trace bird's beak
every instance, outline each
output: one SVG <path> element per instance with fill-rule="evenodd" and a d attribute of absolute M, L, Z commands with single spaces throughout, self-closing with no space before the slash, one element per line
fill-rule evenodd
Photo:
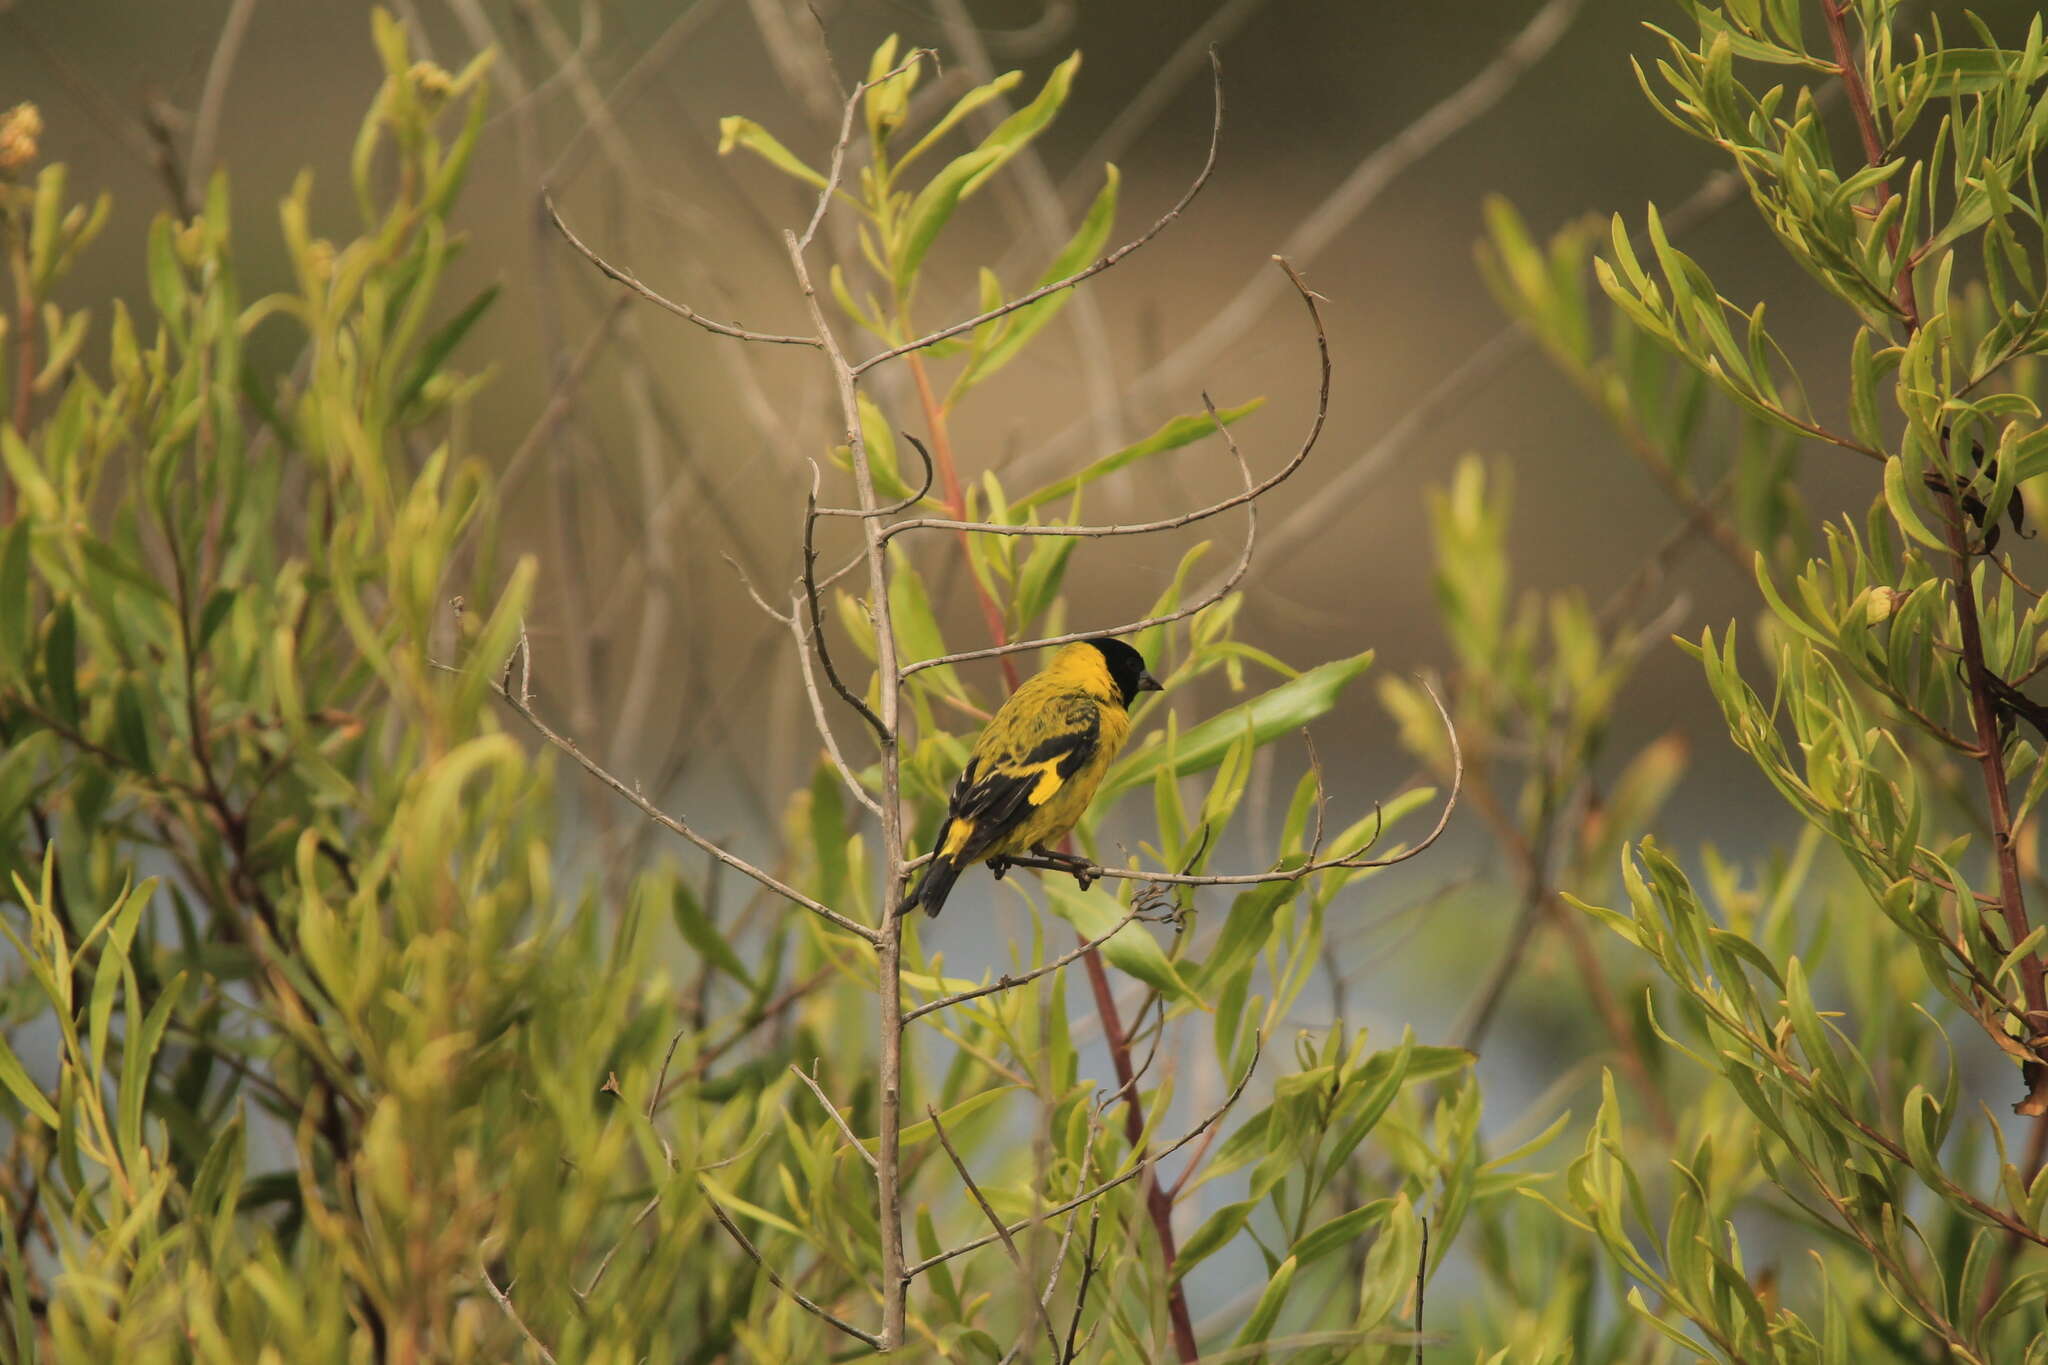
<path fill-rule="evenodd" d="M 1163 691 L 1163 684 L 1148 671 L 1141 671 L 1137 684 L 1137 691 L 1141 693 L 1148 691 Z"/>

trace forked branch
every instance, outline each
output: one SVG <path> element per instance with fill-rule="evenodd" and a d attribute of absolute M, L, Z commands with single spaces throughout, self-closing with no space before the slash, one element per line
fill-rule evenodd
<path fill-rule="evenodd" d="M 899 675 L 905 678 L 929 668 L 1041 649 L 1106 634 L 1123 635 L 1185 619 L 1226 598 L 1249 571 L 1256 546 L 1256 500 L 1292 477 L 1303 466 L 1319 440 L 1327 420 L 1333 373 L 1327 334 L 1315 294 L 1288 260 L 1275 256 L 1274 261 L 1296 289 L 1307 310 L 1315 332 L 1319 362 L 1318 396 L 1313 422 L 1296 452 L 1278 472 L 1255 483 L 1240 449 L 1205 392 L 1202 401 L 1245 477 L 1246 488 L 1234 496 L 1178 516 L 1149 522 L 1111 525 L 1019 526 L 920 518 L 894 524 L 883 532 L 885 538 L 906 530 L 923 529 L 1006 535 L 1048 535 L 1095 538 L 1145 534 L 1181 528 L 1243 505 L 1248 511 L 1247 535 L 1235 569 L 1209 592 L 1175 610 L 1100 630 L 1009 642 L 917 661 L 904 666 Z"/>

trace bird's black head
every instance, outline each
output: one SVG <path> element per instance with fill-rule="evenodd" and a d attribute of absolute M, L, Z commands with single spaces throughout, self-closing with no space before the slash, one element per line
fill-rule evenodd
<path fill-rule="evenodd" d="M 1140 692 L 1163 690 L 1163 686 L 1147 669 L 1142 655 L 1130 645 L 1112 637 L 1099 637 L 1086 641 L 1102 654 L 1109 674 L 1118 689 L 1122 703 L 1127 708 Z"/>

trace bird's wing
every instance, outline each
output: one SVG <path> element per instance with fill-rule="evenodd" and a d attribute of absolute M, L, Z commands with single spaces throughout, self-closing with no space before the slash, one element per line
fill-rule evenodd
<path fill-rule="evenodd" d="M 1010 735 L 997 734 L 993 725 L 962 773 L 949 802 L 948 823 L 941 835 L 941 851 L 963 862 L 975 860 L 1030 813 L 1050 801 L 1095 753 L 1101 737 L 1099 704 L 1082 694 L 1054 699 Z"/>

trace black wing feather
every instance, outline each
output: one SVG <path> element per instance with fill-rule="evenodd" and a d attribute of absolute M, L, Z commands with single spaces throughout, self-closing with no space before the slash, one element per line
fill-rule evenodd
<path fill-rule="evenodd" d="M 1044 778 L 1041 765 L 1054 761 L 1054 770 L 1064 782 L 1081 769 L 1095 753 L 1100 737 L 1100 713 L 1092 700 L 1078 697 L 1062 708 L 1061 719 L 1072 727 L 1021 754 L 1007 752 L 994 756 L 985 767 L 979 759 L 971 760 L 962 773 L 949 802 L 948 819 L 941 827 L 941 842 L 953 818 L 973 821 L 975 839 L 961 854 L 961 862 L 977 861 L 1030 813 L 1029 794 Z"/>

